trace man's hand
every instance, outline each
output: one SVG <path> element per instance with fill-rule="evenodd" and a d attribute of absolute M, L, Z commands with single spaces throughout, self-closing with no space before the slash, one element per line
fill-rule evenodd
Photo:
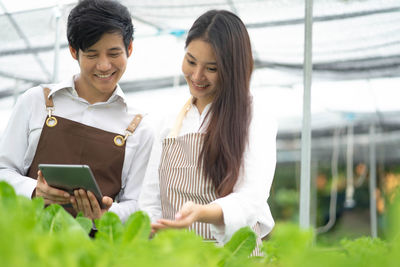
<path fill-rule="evenodd" d="M 70 195 L 68 192 L 61 190 L 55 188 L 48 185 L 43 176 L 41 171 L 40 170 L 38 171 L 37 184 L 35 190 L 34 198 L 35 197 L 43 197 L 44 201 L 46 205 L 55 204 L 59 204 L 61 205 L 70 203 Z"/>
<path fill-rule="evenodd" d="M 104 213 L 108 211 L 111 206 L 113 202 L 112 198 L 105 196 L 103 197 L 102 201 L 105 207 L 103 210 L 100 206 L 95 196 L 92 192 L 83 190 L 85 189 L 74 190 L 74 196 L 70 197 L 70 202 L 77 213 L 78 212 L 82 212 L 84 216 L 93 219 L 97 219 L 101 217 Z"/>

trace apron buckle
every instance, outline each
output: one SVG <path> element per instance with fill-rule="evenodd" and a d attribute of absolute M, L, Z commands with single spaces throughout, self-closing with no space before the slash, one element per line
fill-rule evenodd
<path fill-rule="evenodd" d="M 52 114 L 55 109 L 53 108 L 55 107 L 46 107 L 46 109 L 48 113 L 48 117 L 52 117 Z"/>
<path fill-rule="evenodd" d="M 118 146 L 122 146 L 124 145 L 127 138 L 133 134 L 129 131 L 125 131 L 125 136 L 119 135 L 115 136 L 114 141 L 114 143 Z"/>
<path fill-rule="evenodd" d="M 53 110 L 54 112 L 54 107 L 48 107 L 46 108 L 48 112 L 48 118 L 46 120 L 46 125 L 49 127 L 53 127 L 57 125 L 57 120 L 56 118 L 52 116 Z"/>
<path fill-rule="evenodd" d="M 125 142 L 125 138 L 123 136 L 119 135 L 118 135 L 114 137 L 114 141 L 115 145 L 119 146 L 123 146 Z"/>
<path fill-rule="evenodd" d="M 133 133 L 127 130 L 125 132 L 124 140 L 125 142 L 129 135 L 130 137 L 132 134 Z"/>

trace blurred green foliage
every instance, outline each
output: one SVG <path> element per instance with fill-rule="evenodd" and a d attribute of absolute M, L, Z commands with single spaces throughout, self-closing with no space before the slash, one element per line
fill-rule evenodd
<path fill-rule="evenodd" d="M 256 237 L 253 231 L 248 227 L 240 229 L 225 246 L 218 246 L 213 243 L 203 241 L 201 237 L 187 230 L 163 230 L 150 239 L 150 220 L 144 212 L 135 212 L 124 225 L 114 213 L 108 212 L 100 219 L 95 221 L 98 231 L 94 238 L 90 238 L 88 234 L 91 228 L 92 222 L 84 217 L 72 218 L 61 206 L 51 205 L 45 208 L 42 199 L 29 199 L 16 195 L 12 187 L 0 181 L 0 252 L 1 266 L 142 266 L 241 266 L 272 266 L 276 267 L 289 266 L 361 266 L 397 266 L 400 261 L 400 251 L 399 228 L 400 222 L 399 201 L 394 201 L 388 212 L 388 223 L 390 238 L 386 241 L 364 237 L 353 240 L 342 240 L 337 246 L 323 247 L 316 244 L 313 230 L 303 230 L 294 224 L 287 223 L 276 225 L 268 241 L 264 241 L 262 249 L 266 255 L 262 257 L 248 257 L 255 247 Z M 292 202 L 291 197 L 284 196 L 284 201 Z"/>

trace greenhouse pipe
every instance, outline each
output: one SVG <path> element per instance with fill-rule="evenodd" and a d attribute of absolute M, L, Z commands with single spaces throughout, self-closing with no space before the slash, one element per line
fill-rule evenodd
<path fill-rule="evenodd" d="M 311 188 L 310 186 L 310 227 L 312 228 L 316 228 L 317 222 L 317 208 L 318 204 L 317 197 L 317 188 L 316 186 L 312 186 Z M 316 158 L 311 161 L 311 177 L 310 175 L 311 180 L 311 184 L 315 185 L 318 176 L 319 160 L 320 159 Z"/>
<path fill-rule="evenodd" d="M 52 82 L 54 83 L 58 82 L 59 66 L 59 59 L 60 41 L 60 37 L 59 39 L 60 33 L 60 22 L 61 14 L 60 7 L 59 5 L 54 8 L 55 24 L 55 37 L 54 54 L 54 58 L 53 73 Z"/>
<path fill-rule="evenodd" d="M 378 237 L 377 236 L 377 221 L 376 198 L 376 156 L 375 135 L 376 137 L 375 130 L 375 125 L 371 124 L 369 131 L 370 137 L 370 172 L 369 186 L 370 198 L 370 209 L 371 231 L 371 236 L 374 238 Z"/>
<path fill-rule="evenodd" d="M 337 203 L 338 176 L 339 178 L 338 171 L 339 154 L 340 146 L 340 133 L 342 129 L 338 128 L 334 130 L 333 141 L 332 155 L 331 164 L 331 169 L 332 179 L 330 195 L 329 216 L 328 222 L 323 226 L 317 228 L 317 234 L 324 233 L 331 229 L 334 225 L 336 221 Z"/>
<path fill-rule="evenodd" d="M 354 195 L 354 178 L 353 171 L 354 143 L 354 127 L 353 123 L 350 123 L 347 128 L 348 129 L 347 133 L 347 137 L 346 166 L 346 173 L 347 171 L 346 180 L 346 187 L 345 198 L 344 207 L 348 208 L 352 208 L 355 206 Z"/>
<path fill-rule="evenodd" d="M 304 50 L 304 71 L 303 76 L 304 82 L 303 105 L 303 121 L 301 143 L 301 165 L 300 188 L 300 205 L 299 210 L 300 216 L 300 227 L 305 229 L 310 227 L 310 190 L 311 182 L 310 184 L 311 152 L 311 89 L 312 67 L 312 18 L 313 0 L 306 0 L 305 11 L 305 33 L 304 37 L 305 41 Z"/>

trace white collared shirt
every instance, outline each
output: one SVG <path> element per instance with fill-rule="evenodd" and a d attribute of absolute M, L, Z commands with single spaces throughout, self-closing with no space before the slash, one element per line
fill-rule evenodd
<path fill-rule="evenodd" d="M 125 100 L 125 95 L 118 85 L 109 99 L 105 102 L 100 102 L 93 104 L 88 103 L 85 99 L 79 97 L 74 87 L 74 78 L 58 84 L 50 84 L 34 87 L 28 90 L 20 96 L 14 108 L 8 124 L 0 141 L 0 180 L 4 180 L 13 186 L 17 194 L 30 198 L 36 185 L 37 181 L 26 176 L 35 154 L 43 125 L 47 115 L 43 91 L 43 86 L 51 89 L 50 95 L 53 99 L 55 109 L 53 114 L 77 122 L 111 132 L 123 134 L 135 115 L 140 114 L 138 110 L 129 108 Z M 130 214 L 137 210 L 137 203 L 154 138 L 153 130 L 149 125 L 145 116 L 131 137 L 127 138 L 125 154 L 122 172 L 122 188 L 118 196 L 118 202 L 114 202 L 110 210 L 118 215 L 122 221 L 126 221 Z"/>
<path fill-rule="evenodd" d="M 256 109 L 253 108 L 253 118 L 250 126 L 249 137 L 249 145 L 244 155 L 244 171 L 241 173 L 232 193 L 226 196 L 213 201 L 222 207 L 225 225 L 221 226 L 211 225 L 211 233 L 218 243 L 226 243 L 236 231 L 242 227 L 247 226 L 253 227 L 259 221 L 262 237 L 269 233 L 274 226 L 274 222 L 267 202 L 275 170 L 276 160 L 276 141 L 277 127 L 275 119 L 268 114 L 257 114 Z M 156 131 L 157 136 L 153 148 L 139 201 L 139 208 L 147 212 L 153 222 L 162 217 L 160 197 L 159 181 L 158 172 L 162 147 L 162 141 L 170 132 L 174 124 L 178 111 L 164 119 L 159 125 L 160 128 Z M 203 122 L 209 109 L 211 104 L 207 105 L 201 114 L 199 112 L 196 106 L 192 104 L 183 121 L 179 136 L 191 133 L 204 132 L 206 127 L 206 122 Z"/>

